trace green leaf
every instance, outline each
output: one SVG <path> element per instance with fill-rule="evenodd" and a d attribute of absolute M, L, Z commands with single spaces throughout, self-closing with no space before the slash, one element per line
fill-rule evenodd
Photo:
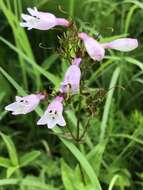
<path fill-rule="evenodd" d="M 20 179 L 12 178 L 10 179 L 0 179 L 0 186 L 11 185 L 17 185 L 20 181 Z"/>
<path fill-rule="evenodd" d="M 127 0 L 123 3 L 132 3 L 136 5 L 141 9 L 143 9 L 143 3 L 135 0 Z"/>
<path fill-rule="evenodd" d="M 9 178 L 10 178 L 13 173 L 19 168 L 17 167 L 9 167 L 7 170 L 7 172 L 6 177 Z"/>
<path fill-rule="evenodd" d="M 8 159 L 3 157 L 0 157 L 0 166 L 7 168 L 10 167 L 11 163 L 12 162 Z"/>
<path fill-rule="evenodd" d="M 118 66 L 113 73 L 110 84 L 109 89 L 111 89 L 110 91 L 111 92 L 108 92 L 107 98 L 105 104 L 104 110 L 102 118 L 101 126 L 100 141 L 101 143 L 104 139 L 105 133 L 107 125 L 108 117 L 110 109 L 110 107 L 113 95 L 114 92 L 114 88 L 112 87 L 115 87 L 120 73 L 120 69 Z M 111 88 L 113 88 L 112 90 Z"/>
<path fill-rule="evenodd" d="M 30 153 L 26 153 L 24 156 L 20 157 L 19 162 L 20 167 L 24 167 L 28 165 L 29 163 L 33 161 L 38 157 L 39 157 L 41 153 L 39 152 L 41 151 L 31 151 Z"/>
<path fill-rule="evenodd" d="M 21 95 L 26 95 L 26 94 L 22 87 L 19 85 L 18 85 L 17 81 L 16 83 L 14 79 L 13 81 L 13 78 L 9 76 L 7 72 L 1 67 L 0 66 L 0 71 L 3 75 L 3 77 L 4 75 L 6 79 L 16 88 L 18 92 L 20 92 Z"/>
<path fill-rule="evenodd" d="M 52 55 L 46 59 L 44 61 L 41 66 L 42 66 L 43 69 L 48 70 L 51 66 L 57 59 L 58 58 L 58 54 L 54 54 Z"/>
<path fill-rule="evenodd" d="M 61 163 L 61 169 L 62 179 L 64 186 L 66 190 L 75 190 L 74 183 L 74 177 L 73 173 L 74 173 L 72 169 L 63 161 L 65 160 L 62 160 Z M 75 179 L 76 181 L 76 178 Z"/>
<path fill-rule="evenodd" d="M 108 190 L 112 190 L 115 184 L 115 183 L 119 177 L 119 175 L 114 175 L 109 185 L 109 186 Z"/>
<path fill-rule="evenodd" d="M 64 160 L 62 160 L 61 163 L 62 179 L 64 186 L 66 190 L 80 190 L 78 189 L 87 190 L 94 190 L 93 186 L 91 184 L 87 184 L 88 182 L 86 181 L 86 186 L 82 180 L 81 173 L 79 168 L 77 165 L 76 169 L 72 169 L 68 166 Z"/>
<path fill-rule="evenodd" d="M 76 177 L 76 181 L 75 186 L 76 190 L 82 189 L 83 190 L 95 190 L 91 183 L 87 180 L 86 181 L 86 177 L 85 180 L 86 185 L 85 183 L 84 185 L 84 181 L 83 183 L 81 173 L 79 166 L 78 164 L 77 166 L 73 173 L 74 173 L 74 182 Z M 83 176 L 85 177 L 87 176 Z"/>
<path fill-rule="evenodd" d="M 64 139 L 60 138 L 62 141 L 68 148 L 73 154 L 80 163 L 82 167 L 85 171 L 89 178 L 92 184 L 95 188 L 97 190 L 102 190 L 102 189 L 99 182 L 97 177 L 93 169 L 88 161 L 84 155 L 78 150 L 76 146 L 68 141 L 67 141 Z"/>
<path fill-rule="evenodd" d="M 143 71 L 143 63 L 133 58 L 129 57 L 125 57 L 125 60 L 128 62 L 137 66 Z"/>
<path fill-rule="evenodd" d="M 125 26 L 125 33 L 128 33 L 129 28 L 133 15 L 135 11 L 138 7 L 137 5 L 133 5 L 130 9 L 126 17 Z"/>
<path fill-rule="evenodd" d="M 0 132 L 0 136 L 1 136 L 5 144 L 6 144 L 10 159 L 11 159 L 11 163 L 15 166 L 19 165 L 18 164 L 18 159 L 16 149 L 14 144 L 11 138 L 8 136 Z"/>
<path fill-rule="evenodd" d="M 52 186 L 48 184 L 46 184 L 40 181 L 39 178 L 34 177 L 30 176 L 26 177 L 23 181 L 22 179 L 21 185 L 25 187 L 26 190 L 26 187 L 34 187 L 41 190 L 57 190 L 57 188 L 55 188 Z"/>
<path fill-rule="evenodd" d="M 100 169 L 101 164 L 103 155 L 107 142 L 105 141 L 102 142 L 98 144 L 89 152 L 87 156 L 88 160 L 90 160 L 90 164 L 91 162 L 93 167 L 96 172 L 97 176 L 99 175 Z"/>

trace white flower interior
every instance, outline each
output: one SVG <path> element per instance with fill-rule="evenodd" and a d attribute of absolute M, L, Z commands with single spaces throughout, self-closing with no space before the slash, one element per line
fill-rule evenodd
<path fill-rule="evenodd" d="M 43 125 L 47 124 L 48 128 L 52 128 L 56 126 L 57 124 L 61 126 L 65 126 L 66 124 L 66 123 L 63 117 L 62 112 L 58 111 L 55 109 L 51 109 L 47 110 L 37 123 L 39 125 Z"/>

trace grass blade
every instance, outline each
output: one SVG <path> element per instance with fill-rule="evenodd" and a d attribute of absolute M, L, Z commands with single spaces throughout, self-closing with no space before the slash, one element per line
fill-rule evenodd
<path fill-rule="evenodd" d="M 13 142 L 10 137 L 0 132 L 0 135 L 5 143 L 7 147 L 8 153 L 11 160 L 11 163 L 15 166 L 19 165 L 18 164 L 18 158 L 15 146 Z"/>
<path fill-rule="evenodd" d="M 114 89 L 114 88 L 111 90 L 109 91 L 111 92 L 108 92 L 107 98 L 105 104 L 103 115 L 101 125 L 100 140 L 100 142 L 102 142 L 104 138 L 105 134 L 105 132 L 107 125 L 108 117 L 111 103 L 113 95 Z M 118 76 L 119 78 L 120 69 L 118 66 L 113 73 L 110 84 L 109 89 L 111 89 L 111 88 L 115 86 L 117 82 Z"/>

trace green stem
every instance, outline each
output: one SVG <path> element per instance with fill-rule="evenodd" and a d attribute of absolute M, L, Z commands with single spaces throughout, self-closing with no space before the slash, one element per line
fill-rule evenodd
<path fill-rule="evenodd" d="M 71 135 L 73 139 L 73 140 L 77 141 L 76 137 L 74 136 L 69 126 L 67 124 L 67 128 Z"/>
<path fill-rule="evenodd" d="M 86 184 L 84 174 L 82 167 L 79 161 L 78 165 L 79 163 L 79 168 L 81 176 L 82 181 L 85 186 Z M 76 140 L 77 146 L 77 147 L 80 151 L 79 139 L 77 142 Z"/>
<path fill-rule="evenodd" d="M 79 141 L 81 141 L 84 137 L 89 127 L 89 123 L 90 119 L 89 117 L 87 123 L 85 126 L 85 128 L 82 135 L 80 136 Z"/>
<path fill-rule="evenodd" d="M 80 88 L 79 99 L 78 109 L 77 120 L 77 130 L 76 141 L 78 149 L 80 150 L 80 143 L 79 145 L 80 139 L 80 116 L 81 106 L 81 102 L 82 96 L 81 98 L 82 90 L 82 84 Z M 81 175 L 81 179 L 82 179 L 84 185 L 86 185 L 84 174 L 82 167 L 79 161 L 79 167 Z"/>
<path fill-rule="evenodd" d="M 83 170 L 81 165 L 79 161 L 79 167 L 81 175 L 81 178 L 84 185 L 86 185 L 86 183 Z"/>
<path fill-rule="evenodd" d="M 74 0 L 70 0 L 69 7 L 69 14 L 70 18 L 73 18 L 74 14 L 74 4 L 75 4 Z"/>
<path fill-rule="evenodd" d="M 79 141 L 80 135 L 80 118 L 81 104 L 81 91 L 80 89 L 79 100 L 78 110 L 77 119 L 77 136 L 76 137 L 77 141 Z"/>

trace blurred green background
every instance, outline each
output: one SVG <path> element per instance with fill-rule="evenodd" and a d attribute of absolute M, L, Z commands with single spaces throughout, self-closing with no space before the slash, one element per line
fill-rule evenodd
<path fill-rule="evenodd" d="M 0 0 L 0 105 L 0 190 L 89 190 L 143 190 L 143 116 L 142 112 L 143 106 L 143 52 L 143 48 L 142 44 L 143 40 L 143 1 L 129 0 L 41 0 Z M 97 63 L 89 62 L 92 66 L 85 84 L 92 88 L 103 88 L 108 89 L 114 86 L 121 86 L 126 89 L 114 88 L 108 93 L 104 102 L 98 114 L 92 119 L 90 128 L 86 137 L 85 142 L 81 144 L 78 149 L 72 141 L 61 137 L 57 134 L 58 128 L 54 133 L 45 126 L 40 127 L 36 126 L 36 122 L 46 107 L 49 101 L 43 103 L 37 111 L 24 116 L 13 116 L 5 111 L 3 108 L 14 100 L 15 95 L 23 95 L 45 89 L 50 91 L 49 87 L 57 88 L 64 75 L 65 70 L 68 66 L 67 62 L 59 56 L 56 50 L 58 43 L 57 36 L 62 34 L 66 30 L 60 27 L 48 31 L 32 30 L 28 31 L 19 26 L 21 12 L 27 13 L 26 8 L 36 6 L 39 10 L 51 12 L 58 17 L 64 17 L 75 21 L 80 31 L 84 31 L 94 36 L 99 34 L 104 42 L 121 37 L 131 37 L 139 39 L 139 48 L 129 53 L 122 53 L 114 51 L 108 51 L 105 58 L 102 63 Z M 76 123 L 76 116 L 73 110 L 69 108 L 72 104 L 65 111 L 65 116 L 68 124 L 72 126 L 74 131 Z M 80 162 L 85 183 L 82 178 L 78 162 Z M 82 124 L 83 126 L 86 119 L 81 115 Z M 44 49 L 39 46 L 42 42 L 42 46 L 49 47 Z M 99 140 L 102 135 L 103 141 Z"/>

